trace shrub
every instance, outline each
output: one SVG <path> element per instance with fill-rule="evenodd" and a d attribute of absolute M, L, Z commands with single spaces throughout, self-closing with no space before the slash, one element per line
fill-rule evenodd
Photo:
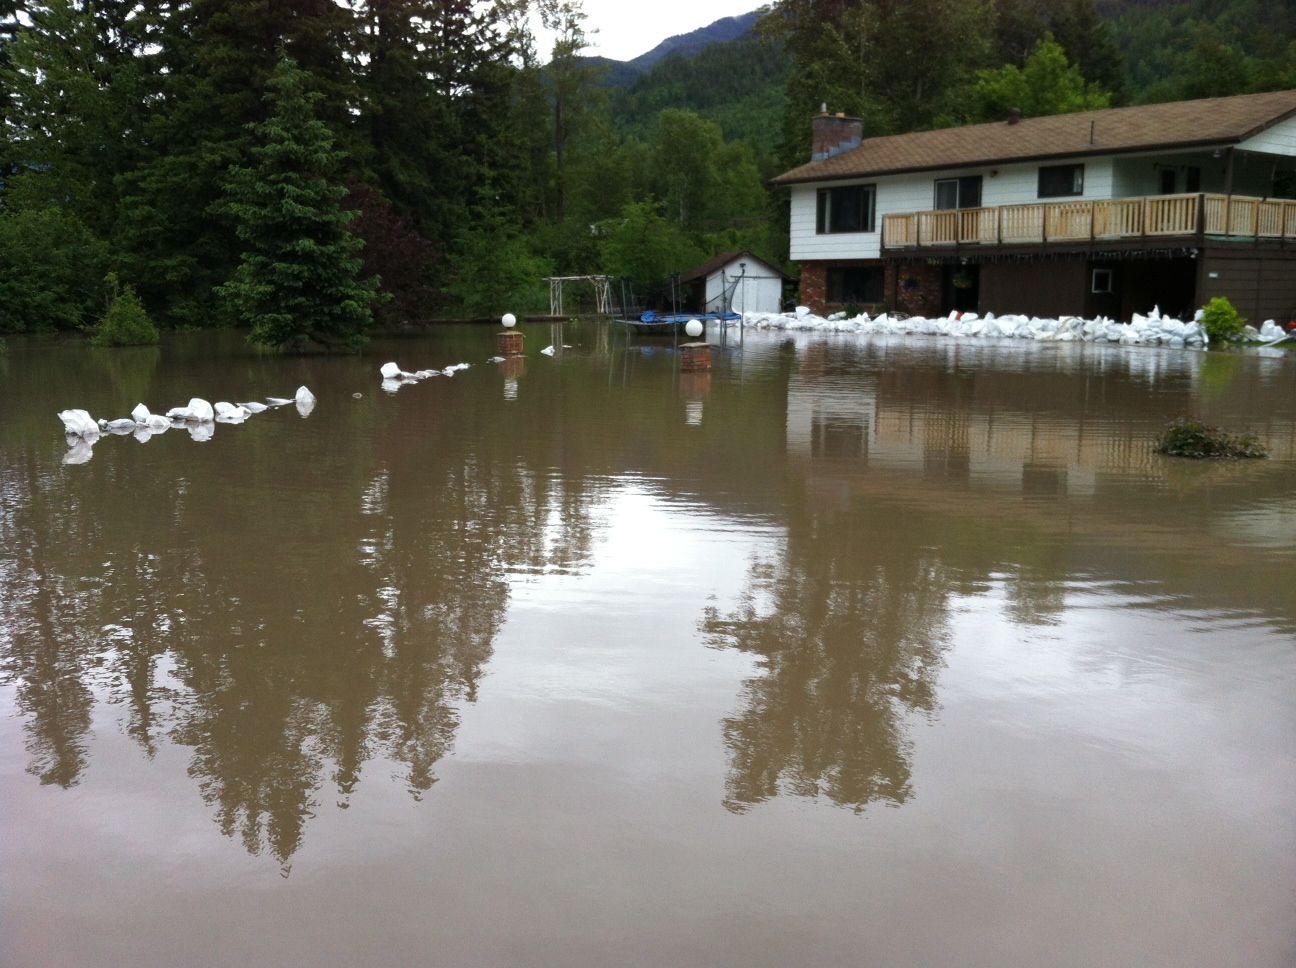
<path fill-rule="evenodd" d="M 1180 418 L 1169 425 L 1158 439 L 1156 451 L 1165 455 L 1199 459 L 1225 459 L 1264 458 L 1268 456 L 1267 450 L 1254 435 L 1235 435 L 1190 418 Z"/>
<path fill-rule="evenodd" d="M 0 213 L 0 333 L 22 333 L 73 330 L 91 325 L 104 297 L 100 282 L 107 267 L 108 249 L 75 215 L 58 207 L 12 211 L 7 209 Z"/>
<path fill-rule="evenodd" d="M 113 294 L 111 302 L 105 315 L 93 334 L 91 341 L 95 346 L 122 346 L 155 345 L 161 340 L 157 329 L 131 286 L 118 289 L 116 275 L 109 273 L 108 284 Z"/>
<path fill-rule="evenodd" d="M 548 286 L 544 279 L 552 273 L 551 263 L 533 253 L 526 239 L 497 219 L 487 217 L 485 224 L 467 234 L 456 253 L 456 278 L 446 289 L 457 299 L 458 311 L 467 317 L 498 317 L 505 310 L 520 314 L 535 311 L 548 312 Z"/>
<path fill-rule="evenodd" d="M 1241 338 L 1246 320 L 1238 312 L 1228 299 L 1223 297 L 1217 297 L 1210 300 L 1203 312 L 1202 325 L 1208 337 L 1212 342 L 1233 341 Z"/>

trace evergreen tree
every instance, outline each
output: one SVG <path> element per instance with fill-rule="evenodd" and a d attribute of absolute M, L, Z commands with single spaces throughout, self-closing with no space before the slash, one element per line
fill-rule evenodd
<path fill-rule="evenodd" d="M 6 154 L 17 172 L 26 172 L 25 199 L 28 205 L 42 203 L 71 208 L 85 224 L 104 237 L 112 229 L 116 214 L 115 176 L 130 169 L 134 161 L 133 139 L 143 98 L 139 86 L 140 68 L 133 20 L 110 17 L 94 6 L 67 0 L 51 0 L 28 7 L 29 26 L 17 31 L 15 39 L 0 49 L 0 84 L 7 93 Z"/>
<path fill-rule="evenodd" d="M 200 326 L 222 321 L 213 288 L 231 275 L 240 249 L 231 224 L 214 216 L 212 207 L 221 197 L 223 177 L 230 166 L 245 163 L 250 142 L 248 125 L 265 118 L 266 105 L 261 96 L 282 45 L 303 69 L 305 87 L 322 95 L 318 109 L 340 144 L 353 154 L 359 152 L 352 122 L 356 95 L 352 68 L 355 34 L 351 11 L 332 0 L 298 0 L 290 5 L 273 0 L 197 0 L 182 4 L 149 0 L 151 70 L 141 135 L 147 152 L 119 181 L 121 208 L 117 237 L 129 278 L 135 281 L 146 304 L 172 323 Z"/>
<path fill-rule="evenodd" d="M 253 125 L 252 167 L 232 167 L 226 182 L 226 200 L 219 206 L 233 218 L 245 251 L 232 279 L 218 290 L 238 319 L 252 324 L 251 341 L 276 348 L 312 342 L 326 346 L 355 348 L 363 344 L 377 287 L 377 279 L 360 280 L 362 241 L 345 228 L 355 213 L 343 211 L 340 203 L 348 192 L 338 181 L 340 159 L 327 126 L 315 117 L 313 106 L 320 96 L 307 93 L 304 72 L 284 54 L 268 81 L 266 120 Z"/>
<path fill-rule="evenodd" d="M 922 129 L 947 121 L 957 109 L 959 96 L 975 69 L 987 64 L 994 16 L 991 0 L 780 0 L 760 24 L 765 35 L 785 44 L 792 63 L 787 90 L 780 159 L 787 167 L 806 160 L 812 118 L 821 105 L 861 117 L 869 134 L 886 134 Z"/>
<path fill-rule="evenodd" d="M 1096 11 L 1094 0 L 1061 0 L 1060 8 L 1051 19 L 1049 27 L 1056 41 L 1064 50 L 1069 61 L 1077 67 L 1085 80 L 1109 92 L 1114 103 L 1124 102 L 1126 84 L 1123 58 L 1117 46 L 1111 25 Z"/>

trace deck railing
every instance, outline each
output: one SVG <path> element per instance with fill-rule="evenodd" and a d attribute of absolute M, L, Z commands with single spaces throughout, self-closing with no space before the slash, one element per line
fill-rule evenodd
<path fill-rule="evenodd" d="M 1265 239 L 1296 239 L 1296 201 L 1216 194 L 1181 194 L 1102 200 L 1041 203 L 884 215 L 882 243 L 885 249 L 1117 240 L 1205 235 Z"/>

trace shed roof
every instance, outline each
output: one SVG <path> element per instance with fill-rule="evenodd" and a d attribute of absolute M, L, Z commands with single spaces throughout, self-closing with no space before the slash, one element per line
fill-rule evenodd
<path fill-rule="evenodd" d="M 786 278 L 782 272 L 764 260 L 755 256 L 747 250 L 732 252 L 725 252 L 719 253 L 699 266 L 681 276 L 680 282 L 685 283 L 705 278 L 727 265 L 737 261 L 754 262 L 766 268 L 775 275 Z"/>
<path fill-rule="evenodd" d="M 858 147 L 829 158 L 801 165 L 772 179 L 775 185 L 1069 157 L 1236 144 L 1296 114 L 1296 90 L 1118 108 L 991 123 L 865 139 Z"/>

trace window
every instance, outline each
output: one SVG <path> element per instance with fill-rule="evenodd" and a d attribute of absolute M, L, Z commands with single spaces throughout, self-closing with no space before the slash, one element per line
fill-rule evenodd
<path fill-rule="evenodd" d="M 1082 195 L 1084 188 L 1084 165 L 1062 165 L 1041 167 L 1038 174 L 1038 198 L 1050 197 Z"/>
<path fill-rule="evenodd" d="M 1194 166 L 1189 166 L 1186 170 L 1186 179 L 1185 191 L 1191 193 L 1196 193 L 1201 191 L 1201 168 Z"/>
<path fill-rule="evenodd" d="M 816 232 L 820 234 L 874 231 L 874 185 L 820 189 L 817 194 L 817 209 Z"/>
<path fill-rule="evenodd" d="M 884 269 L 880 266 L 829 268 L 827 272 L 827 302 L 837 304 L 871 304 L 882 303 L 884 296 Z"/>
<path fill-rule="evenodd" d="M 1109 294 L 1113 292 L 1113 273 L 1111 269 L 1103 268 L 1096 268 L 1092 270 L 1091 279 L 1091 292 L 1097 294 Z"/>
<path fill-rule="evenodd" d="M 982 176 L 977 175 L 951 179 L 935 180 L 934 210 L 941 210 L 979 208 L 981 204 Z"/>
<path fill-rule="evenodd" d="M 1166 195 L 1175 193 L 1176 185 L 1176 171 L 1172 168 L 1164 168 L 1160 170 L 1160 194 Z"/>

